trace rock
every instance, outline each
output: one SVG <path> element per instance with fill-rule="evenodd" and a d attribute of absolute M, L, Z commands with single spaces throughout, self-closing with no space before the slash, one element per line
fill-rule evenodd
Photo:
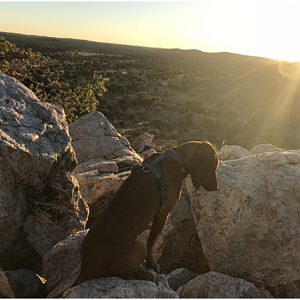
<path fill-rule="evenodd" d="M 39 270 L 42 256 L 58 242 L 74 232 L 84 229 L 87 219 L 88 209 L 78 189 L 78 183 L 73 175 L 73 171 L 77 163 L 69 134 L 64 112 L 62 108 L 45 102 L 40 102 L 32 92 L 19 82 L 12 78 L 0 73 L 0 203 L 0 264 L 3 269 L 29 268 Z"/>
<path fill-rule="evenodd" d="M 90 227 L 94 221 L 109 201 L 114 195 L 121 185 L 131 173 L 130 171 L 124 172 L 118 173 L 120 174 L 106 173 L 102 174 L 96 170 L 92 170 L 87 172 L 75 174 L 80 186 L 82 195 L 84 195 L 85 199 L 88 204 L 90 209 L 90 213 L 88 222 L 87 226 Z"/>
<path fill-rule="evenodd" d="M 30 270 L 22 269 L 17 270 L 13 271 L 0 272 L 0 297 L 2 298 L 6 297 L 13 298 L 43 298 L 47 296 L 47 292 L 44 283 L 39 276 Z"/>
<path fill-rule="evenodd" d="M 268 291 L 256 288 L 253 284 L 248 282 L 243 279 L 238 278 L 234 278 L 224 274 L 220 274 L 215 272 L 208 272 L 208 273 L 200 275 L 195 278 L 187 283 L 186 285 L 179 288 L 178 291 L 180 298 L 273 298 L 271 294 Z"/>
<path fill-rule="evenodd" d="M 140 163 L 141 159 L 131 147 L 127 139 L 121 136 L 109 122 L 105 116 L 100 112 L 96 111 L 83 116 L 73 123 L 69 124 L 69 130 L 72 137 L 72 145 L 75 150 L 78 162 L 78 164 L 91 159 L 104 158 L 107 160 L 111 160 L 122 157 L 130 156 L 136 159 L 136 162 Z"/>
<path fill-rule="evenodd" d="M 49 293 L 48 297 L 53 298 L 57 297 L 72 285 L 78 276 L 80 271 L 80 247 L 82 242 L 88 231 L 89 230 L 85 230 L 72 235 L 57 244 L 44 256 L 43 261 L 43 274 L 46 280 L 46 287 Z"/>
<path fill-rule="evenodd" d="M 113 161 L 117 163 L 118 167 L 118 172 L 122 172 L 129 169 L 130 170 L 131 170 L 138 165 L 140 165 L 142 162 L 142 158 L 141 160 L 140 156 L 124 156 L 122 157 L 113 159 Z"/>
<path fill-rule="evenodd" d="M 193 215 L 200 240 L 211 270 L 233 276 L 243 278 L 255 284 L 261 282 L 268 286 L 273 287 L 292 284 L 300 279 L 300 258 L 299 254 L 300 242 L 299 214 L 300 210 L 300 150 L 295 151 L 273 152 L 249 156 L 242 159 L 228 161 L 221 163 L 218 169 L 219 192 L 207 192 L 202 189 L 197 192 L 189 188 L 191 198 Z"/>
<path fill-rule="evenodd" d="M 191 205 L 186 190 L 186 182 L 190 183 L 190 181 L 185 180 L 183 186 L 183 192 L 180 199 L 174 208 L 170 213 L 169 217 L 163 229 L 161 234 L 158 238 L 154 250 L 154 256 L 160 265 L 162 273 L 169 273 L 174 270 L 180 268 L 186 268 L 193 272 L 200 274 L 209 271 L 207 260 L 203 253 L 201 243 L 197 234 L 191 211 Z"/>
<path fill-rule="evenodd" d="M 261 144 L 257 146 L 250 150 L 250 152 L 252 155 L 261 154 L 267 152 L 277 152 L 286 151 L 286 149 L 281 149 L 276 147 L 271 144 Z"/>
<path fill-rule="evenodd" d="M 274 289 L 270 288 L 270 292 L 278 298 L 300 298 L 300 280 L 299 280 L 292 283 L 290 283 L 286 285 L 278 286 L 275 288 Z"/>
<path fill-rule="evenodd" d="M 151 145 L 154 136 L 153 134 L 149 134 L 146 132 L 143 133 L 143 134 L 136 138 L 134 142 L 133 141 L 132 146 L 136 152 L 144 158 L 146 158 L 152 154 L 156 152 L 153 145 Z"/>
<path fill-rule="evenodd" d="M 173 271 L 167 275 L 167 279 L 170 287 L 175 291 L 180 287 L 187 284 L 190 280 L 194 279 L 194 278 L 198 275 L 184 268 L 180 268 Z"/>
<path fill-rule="evenodd" d="M 118 173 L 118 166 L 116 162 L 114 161 L 107 161 L 102 158 L 97 158 L 99 159 L 92 159 L 88 161 L 86 161 L 78 165 L 75 169 L 75 173 L 79 173 L 88 172 L 93 170 L 97 170 L 100 173 Z"/>
<path fill-rule="evenodd" d="M 225 161 L 223 160 L 237 159 L 245 157 L 251 155 L 251 153 L 246 149 L 242 147 L 238 146 L 233 146 L 225 145 L 218 151 L 218 155 L 219 159 Z"/>
<path fill-rule="evenodd" d="M 75 174 L 80 186 L 80 190 L 90 209 L 90 215 L 88 225 L 89 228 L 95 219 L 99 214 L 108 202 L 114 195 L 120 186 L 129 175 L 131 170 L 142 162 L 141 157 L 131 148 L 129 143 L 126 138 L 122 137 L 109 122 L 105 116 L 99 112 L 94 112 L 84 116 L 69 125 L 70 133 L 72 137 L 72 144 L 75 150 L 79 165 L 75 170 Z"/>
<path fill-rule="evenodd" d="M 151 149 L 151 144 L 154 137 L 154 135 L 153 134 L 149 134 L 146 132 L 145 131 L 142 135 L 138 136 L 132 144 L 132 146 L 137 153 L 141 153 L 149 149 L 144 149 L 150 147 Z"/>
<path fill-rule="evenodd" d="M 153 282 L 157 285 L 162 284 L 166 287 L 168 288 L 170 287 L 167 279 L 165 275 L 163 274 L 157 273 L 152 269 L 149 268 L 145 266 L 145 260 L 140 266 L 138 271 L 135 273 L 133 275 L 131 279 L 140 280 L 152 281 Z"/>
<path fill-rule="evenodd" d="M 1 269 L 0 274 L 0 298 L 14 298 L 15 296 L 12 288 L 5 275 L 5 271 L 4 273 Z"/>
<path fill-rule="evenodd" d="M 95 279 L 89 280 L 79 285 L 69 289 L 64 292 L 63 295 L 64 298 L 179 298 L 178 294 L 171 289 L 167 287 L 160 283 L 156 285 L 154 282 L 139 280 L 124 280 L 117 277 L 104 277 L 106 278 Z"/>

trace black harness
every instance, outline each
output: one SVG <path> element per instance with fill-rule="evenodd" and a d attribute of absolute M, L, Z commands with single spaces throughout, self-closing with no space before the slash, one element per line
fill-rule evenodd
<path fill-rule="evenodd" d="M 168 149 L 160 155 L 150 163 L 146 164 L 143 164 L 138 167 L 142 167 L 142 171 L 147 173 L 152 171 L 156 178 L 159 184 L 161 192 L 161 205 L 165 203 L 167 199 L 166 196 L 166 184 L 164 179 L 159 172 L 156 167 L 156 166 L 160 161 L 169 156 L 173 158 L 180 164 L 182 173 L 186 176 L 187 174 L 187 169 L 186 165 L 182 159 L 177 155 L 175 151 Z"/>

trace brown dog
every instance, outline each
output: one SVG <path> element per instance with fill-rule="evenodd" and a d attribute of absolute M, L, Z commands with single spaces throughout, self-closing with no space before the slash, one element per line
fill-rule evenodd
<path fill-rule="evenodd" d="M 89 279 L 94 278 L 117 276 L 126 279 L 137 270 L 142 261 L 146 258 L 146 265 L 159 273 L 160 269 L 152 254 L 154 244 L 164 225 L 168 215 L 180 198 L 182 182 L 186 175 L 190 173 L 194 185 L 197 190 L 201 185 L 206 191 L 218 191 L 216 172 L 219 161 L 213 146 L 208 142 L 187 142 L 171 149 L 184 161 L 187 169 L 184 174 L 181 165 L 172 157 L 166 157 L 155 166 L 165 181 L 166 189 L 166 202 L 161 205 L 161 189 L 153 172 L 141 168 L 135 169 L 122 185 L 92 225 L 81 246 L 81 271 L 73 286 L 77 285 Z M 153 221 L 146 248 L 146 244 L 136 240 L 136 236 L 145 230 L 151 221 Z M 147 158 L 143 163 L 149 163 L 161 154 L 156 153 Z"/>

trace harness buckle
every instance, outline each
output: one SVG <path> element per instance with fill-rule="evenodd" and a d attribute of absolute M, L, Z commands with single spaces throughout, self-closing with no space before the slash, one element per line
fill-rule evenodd
<path fill-rule="evenodd" d="M 142 171 L 146 173 L 153 171 L 147 166 L 145 164 L 142 168 Z M 147 168 L 147 169 L 146 170 L 146 168 Z"/>

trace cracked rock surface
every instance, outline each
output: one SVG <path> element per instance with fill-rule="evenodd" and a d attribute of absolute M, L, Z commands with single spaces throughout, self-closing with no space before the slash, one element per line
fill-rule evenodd
<path fill-rule="evenodd" d="M 48 251 L 58 242 L 74 232 L 84 229 L 87 219 L 88 209 L 78 189 L 78 183 L 72 172 L 77 164 L 63 109 L 55 105 L 39 101 L 33 93 L 18 81 L 10 77 L 0 73 L 0 228 L 0 266 L 5 269 L 9 268 L 26 267 L 37 269 L 43 255 Z"/>
<path fill-rule="evenodd" d="M 72 144 L 75 150 L 77 158 L 79 164 L 90 159 L 103 158 L 107 160 L 111 160 L 122 157 L 130 156 L 138 163 L 142 160 L 130 146 L 128 140 L 120 135 L 101 112 L 95 111 L 82 117 L 69 125 L 69 129 L 72 140 Z"/>
<path fill-rule="evenodd" d="M 211 270 L 233 276 L 243 278 L 255 284 L 261 282 L 271 287 L 290 284 L 300 280 L 300 228 L 299 224 L 300 210 L 300 150 L 289 150 L 291 151 L 271 152 L 250 156 L 236 160 L 230 160 L 220 164 L 218 170 L 219 192 L 207 192 L 202 189 L 195 192 L 190 184 L 189 192 L 191 196 L 192 210 L 195 225 Z"/>
<path fill-rule="evenodd" d="M 114 195 L 118 189 L 130 174 L 131 170 L 142 162 L 142 158 L 132 149 L 127 139 L 121 136 L 102 113 L 96 111 L 83 116 L 69 125 L 70 134 L 72 138 L 72 142 L 79 164 L 75 170 L 75 174 L 80 186 L 80 190 L 90 209 L 90 213 L 88 226 L 91 226 L 93 222 L 108 202 Z"/>
<path fill-rule="evenodd" d="M 235 278 L 227 275 L 214 272 L 208 272 L 208 273 L 200 275 L 190 281 L 185 285 L 181 287 L 177 290 L 181 298 L 273 298 L 273 296 L 266 290 L 255 287 L 255 285 L 240 278 Z"/>
<path fill-rule="evenodd" d="M 74 287 L 67 290 L 63 293 L 63 298 L 179 298 L 179 295 L 170 288 L 161 283 L 157 284 L 151 281 L 137 280 L 124 280 L 120 278 L 116 277 L 108 277 L 104 278 L 96 279 L 89 280 L 79 285 Z"/>

